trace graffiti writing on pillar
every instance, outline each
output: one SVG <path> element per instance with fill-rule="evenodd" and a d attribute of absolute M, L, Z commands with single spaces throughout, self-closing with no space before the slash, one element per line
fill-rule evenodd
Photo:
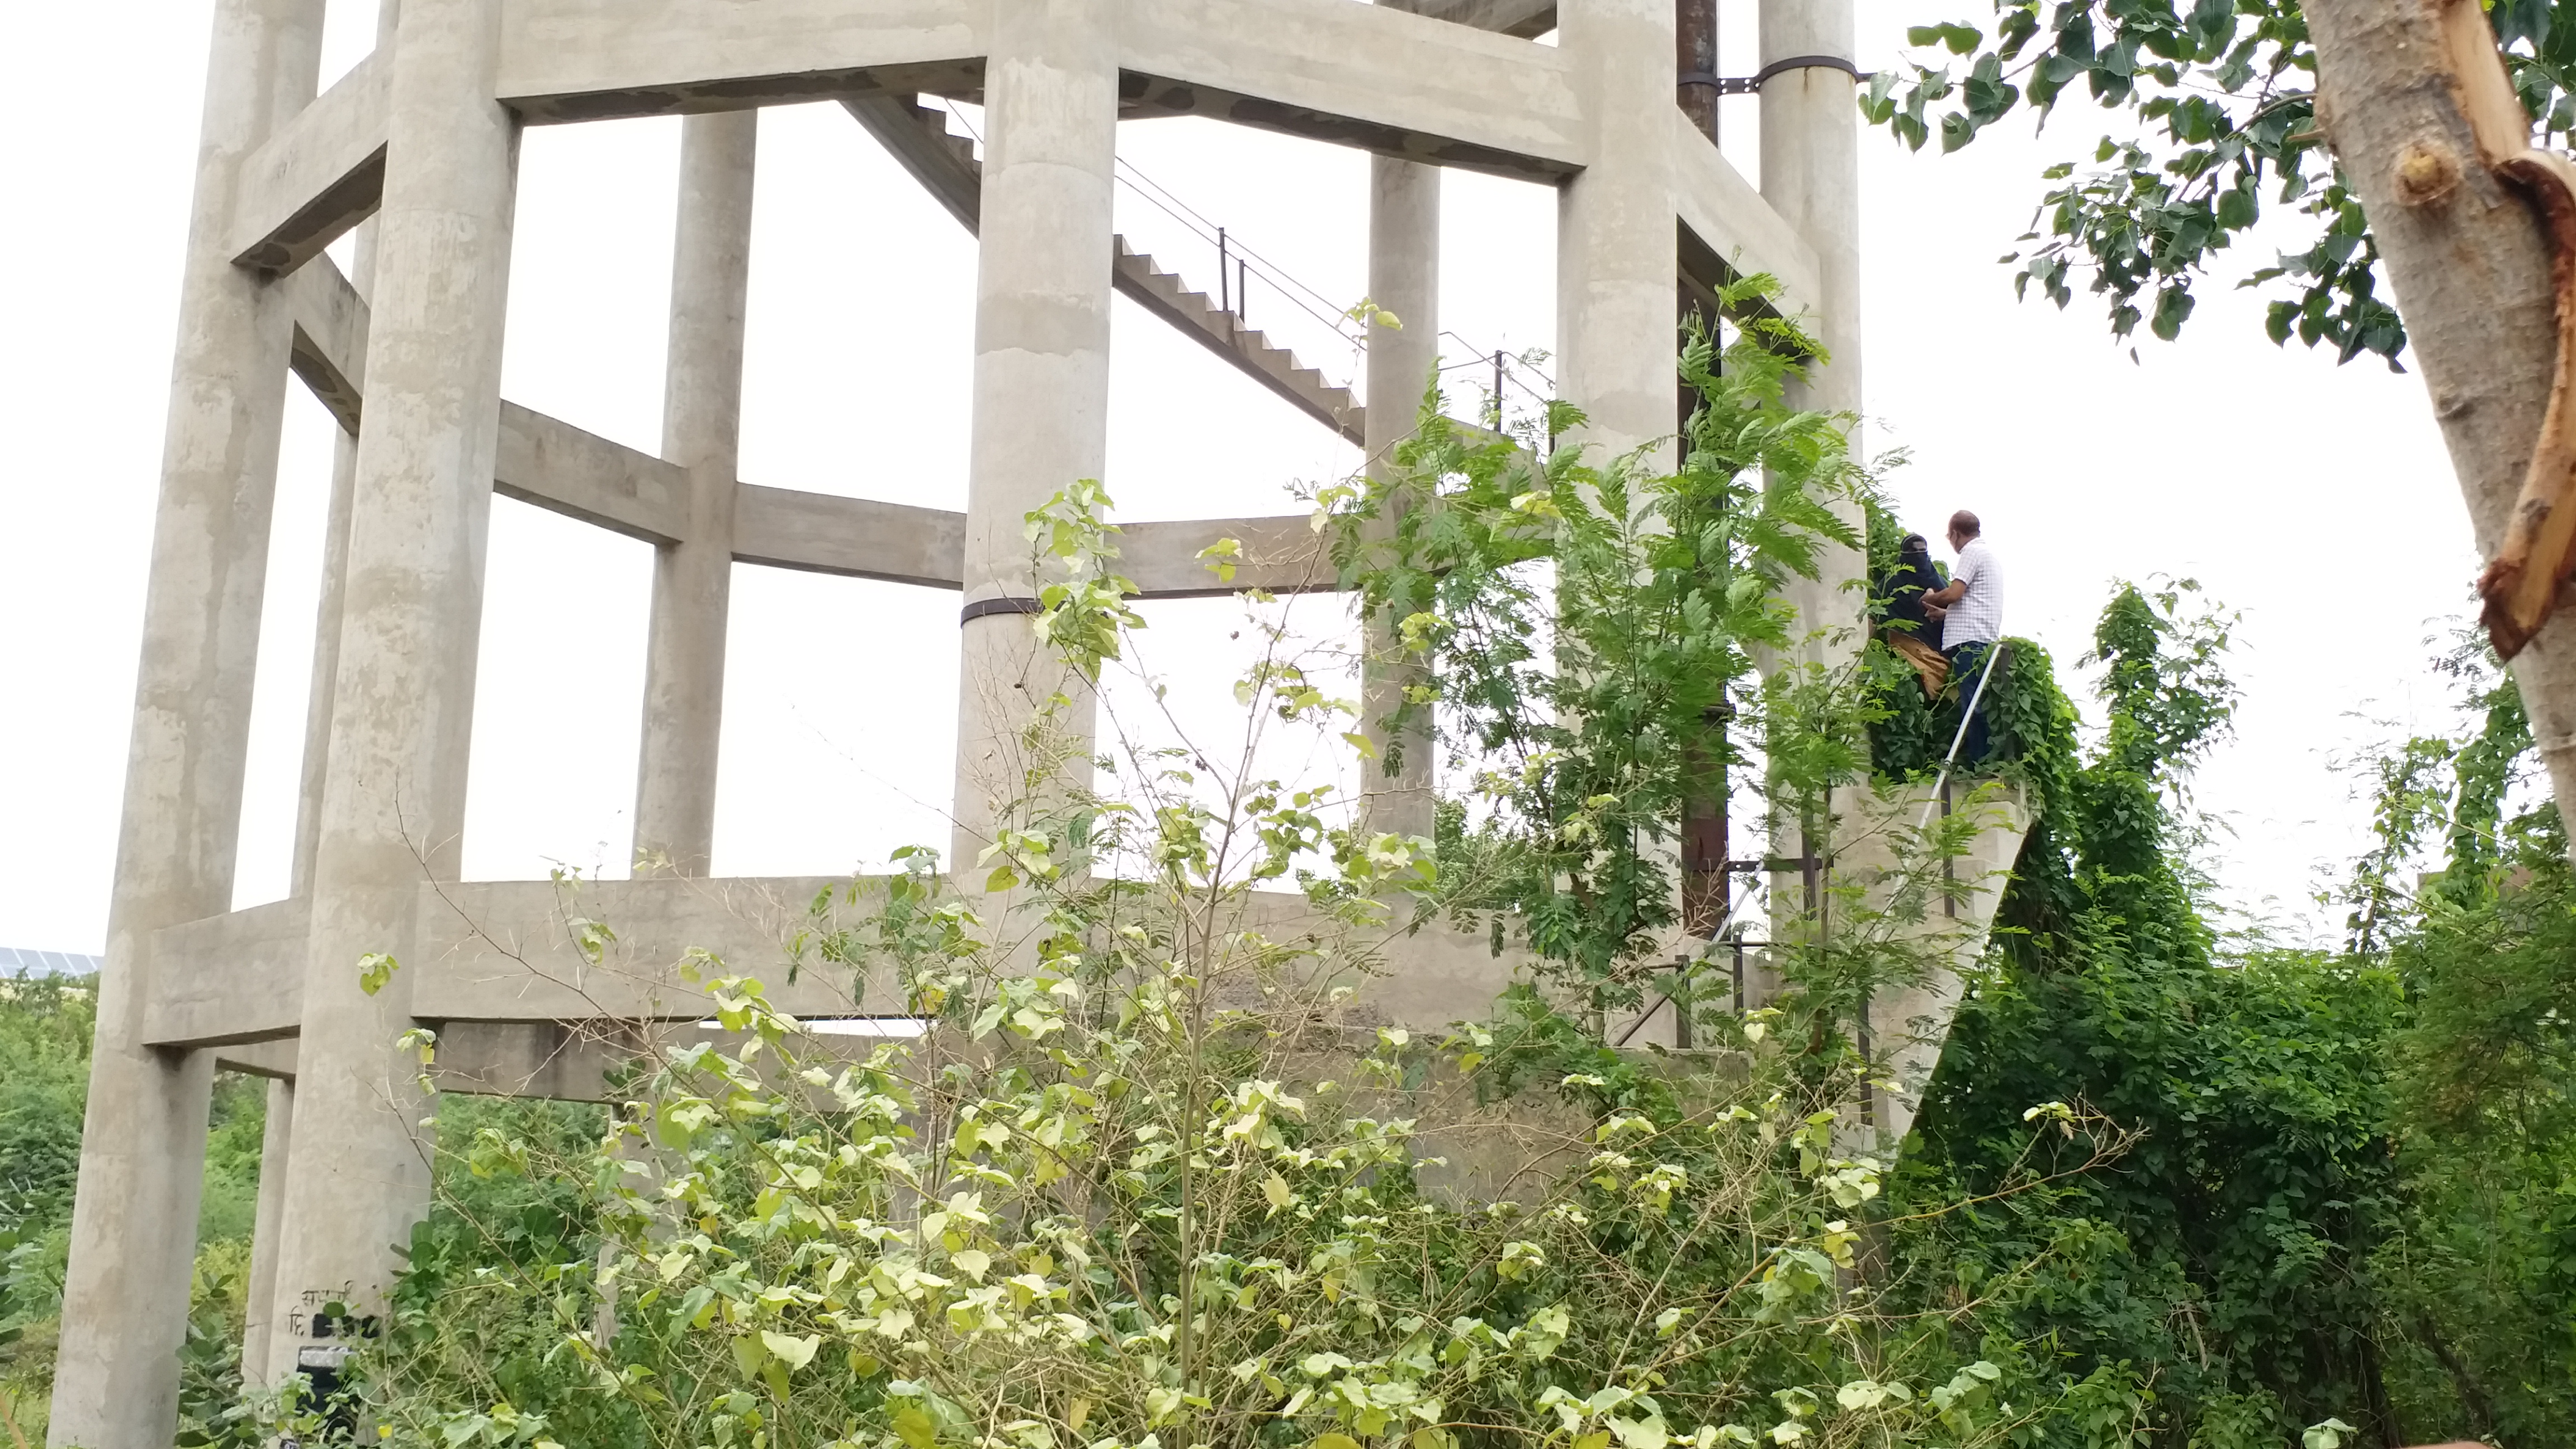
<path fill-rule="evenodd" d="M 317 1340 L 373 1340 L 381 1334 L 381 1321 L 378 1315 L 357 1313 L 347 1305 L 356 1295 L 354 1282 L 349 1282 L 336 1289 L 307 1289 L 300 1294 L 297 1305 L 286 1314 L 288 1332 L 295 1337 Z"/>

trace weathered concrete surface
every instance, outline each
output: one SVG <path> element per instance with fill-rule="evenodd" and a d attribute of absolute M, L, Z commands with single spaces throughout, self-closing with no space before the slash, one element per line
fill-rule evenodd
<path fill-rule="evenodd" d="M 679 466 L 506 401 L 501 403 L 493 486 L 502 495 L 656 545 L 669 545 L 691 537 L 693 504 L 690 474 Z"/>
<path fill-rule="evenodd" d="M 1404 7 L 1435 19 L 1532 40 L 1556 28 L 1556 5 L 1553 0 L 1414 0 Z"/>
<path fill-rule="evenodd" d="M 663 457 L 686 470 L 686 525 L 680 539 L 657 550 L 638 771 L 635 855 L 686 875 L 704 875 L 712 858 L 720 719 L 731 573 L 758 111 L 691 116 L 683 127 L 665 390 Z"/>
<path fill-rule="evenodd" d="M 295 1074 L 297 1042 L 291 1036 L 272 1040 L 224 1045 L 212 1049 L 218 1072 L 231 1071 L 272 1080 L 292 1081 Z"/>
<path fill-rule="evenodd" d="M 294 1369 L 311 1341 L 283 1332 L 288 1310 L 312 1289 L 373 1312 L 410 1224 L 425 1205 L 426 1171 L 412 1123 L 418 1112 L 411 1065 L 393 1042 L 411 1023 L 405 974 L 373 998 L 360 991 L 357 962 L 369 952 L 411 952 L 419 880 L 455 879 L 498 412 L 498 385 L 517 141 L 516 122 L 492 100 L 500 35 L 500 0 L 406 0 L 400 19 L 387 104 L 390 168 L 378 224 L 378 276 L 370 327 L 345 598 L 303 996 L 299 1089 L 283 1208 L 270 1359 L 251 1374 L 267 1381 Z"/>
<path fill-rule="evenodd" d="M 298 375 L 333 414 L 343 430 L 334 440 L 332 486 L 327 508 L 322 576 L 317 596 L 315 632 L 301 764 L 296 834 L 290 874 L 290 898 L 307 899 L 311 895 L 329 761 L 329 735 L 347 579 L 348 540 L 354 506 L 369 311 L 365 299 L 372 286 L 376 263 L 376 227 L 369 221 L 359 223 L 352 239 L 352 274 L 344 278 L 329 256 L 311 256 L 284 280 L 296 321 L 293 364 Z M 376 44 L 367 64 L 390 77 L 390 56 L 399 23 L 400 0 L 378 0 Z M 273 1241 L 282 1198 L 257 1226 Z M 254 1366 L 261 1360 L 247 1356 L 241 1362 Z"/>
<path fill-rule="evenodd" d="M 1978 791 L 1954 782 L 1944 798 L 1925 787 L 1854 799 L 1854 808 L 1838 824 L 1837 879 L 1859 887 L 1864 901 L 1883 910 L 1897 892 L 1929 886 L 1906 876 L 1926 868 L 1904 859 L 1910 834 L 1929 806 L 1936 820 L 1954 812 L 1975 817 L 1976 828 L 1965 853 L 1944 863 L 1941 874 L 1965 887 L 1964 900 L 1935 899 L 1920 926 L 1899 932 L 1929 954 L 1935 964 L 1919 980 L 1881 990 L 1868 1003 L 1864 1021 L 1873 1058 L 1884 1065 L 1897 1090 L 1873 1098 L 1875 1125 L 1891 1145 L 1907 1134 L 1938 1061 L 1961 994 L 1961 974 L 1982 957 L 2001 896 L 2030 824 L 2028 805 L 2018 790 L 1992 785 Z"/>
<path fill-rule="evenodd" d="M 1578 437 L 1596 467 L 1675 431 L 1676 247 L 1673 158 L 1678 115 L 1668 104 L 1636 105 L 1636 98 L 1670 96 L 1675 43 L 1671 0 L 1569 0 L 1559 8 L 1561 49 L 1568 59 L 1590 123 L 1585 148 L 1593 163 L 1564 187 L 1559 208 L 1558 287 L 1559 390 L 1590 415 Z M 1649 468 L 1668 466 L 1661 447 L 1645 460 Z"/>
<path fill-rule="evenodd" d="M 720 723 L 731 574 L 758 111 L 691 116 L 683 125 L 666 369 L 662 457 L 686 471 L 686 525 L 679 539 L 657 549 L 648 641 L 633 853 L 636 860 L 659 860 L 683 875 L 705 875 L 712 860 Z"/>
<path fill-rule="evenodd" d="M 1820 306 L 1820 266 L 1817 250 L 1764 199 L 1685 116 L 1675 112 L 1675 200 L 1680 222 L 1700 243 L 1738 274 L 1768 273 L 1781 282 L 1780 311 L 1789 316 L 1816 314 Z"/>
<path fill-rule="evenodd" d="M 242 265 L 273 273 L 293 271 L 375 210 L 383 190 L 390 64 L 381 48 L 337 81 L 328 93 L 287 120 L 244 163 L 226 222 L 225 251 Z"/>
<path fill-rule="evenodd" d="M 749 484 L 742 484 L 736 501 L 734 555 L 740 561 L 793 569 L 952 589 L 962 586 L 965 513 Z"/>
<path fill-rule="evenodd" d="M 1818 271 L 1806 325 L 1817 334 L 1830 358 L 1790 397 L 1793 405 L 1853 414 L 1853 449 L 1864 456 L 1857 418 L 1863 405 L 1860 303 L 1858 121 L 1852 75 L 1819 66 L 1783 72 L 1766 83 L 1761 96 L 1763 195 L 1784 222 L 1813 249 Z M 1863 560 L 1856 550 L 1828 547 L 1819 581 L 1792 584 L 1790 593 L 1810 638 L 1798 657 L 1832 667 L 1852 659 L 1863 642 Z M 1854 56 L 1856 40 L 1851 0 L 1761 0 L 1761 64 L 1801 55 Z M 1843 511 L 1856 527 L 1860 511 L 1855 503 Z"/>
<path fill-rule="evenodd" d="M 271 1079 L 267 1085 L 258 1195 L 255 1208 L 253 1251 L 247 1287 L 242 1353 L 244 1363 L 268 1362 L 277 1295 L 275 1289 L 285 1188 L 287 1180 L 295 1093 L 291 1079 Z"/>
<path fill-rule="evenodd" d="M 708 981 L 731 973 L 759 977 L 780 1007 L 800 1015 L 842 1015 L 901 1011 L 888 978 L 865 981 L 817 956 L 821 936 L 864 917 L 873 896 L 864 888 L 856 907 L 847 902 L 848 877 L 674 879 L 662 877 L 561 886 L 544 881 L 425 884 L 419 887 L 419 968 L 412 986 L 414 1014 L 425 1021 L 503 1021 L 691 1019 L 707 1014 L 713 1002 L 705 985 L 687 980 L 689 969 Z M 606 926 L 614 938 L 586 951 L 578 935 L 587 921 Z M 835 902 L 818 916 L 813 903 L 829 892 Z"/>
<path fill-rule="evenodd" d="M 1600 159 L 1589 146 L 1573 70 L 1562 50 L 1379 6 L 1339 0 L 1233 0 L 1218 12 L 1201 0 L 1128 0 L 1118 21 L 1129 99 L 1159 113 L 1202 115 L 1430 162 L 1528 179 L 1554 180 Z M 1671 90 L 1670 48 L 1660 59 L 1658 87 Z"/>
<path fill-rule="evenodd" d="M 1034 601 L 1042 584 L 1023 531 L 1025 515 L 1082 479 L 1099 479 L 1105 469 L 1111 297 L 1112 179 L 1118 99 L 1118 5 L 1115 0 L 1026 0 L 997 9 L 986 83 L 988 140 L 982 191 L 968 505 L 962 580 L 966 609 L 1008 600 Z M 1058 715 L 1084 776 L 1095 706 L 1085 685 L 1037 643 L 1025 613 L 990 613 L 963 621 L 952 862 L 970 865 L 998 828 L 1001 801 L 1020 799 L 1052 767 L 1026 756 L 1021 733 L 1049 699 L 1061 694 L 1073 701 Z"/>
<path fill-rule="evenodd" d="M 312 97 L 319 73 L 320 0 L 219 0 L 214 20 L 128 768 L 71 1237 L 49 1443 L 112 1446 L 167 1444 L 173 1429 L 213 1061 L 208 1053 L 164 1054 L 144 1045 L 144 1018 L 166 979 L 155 969 L 150 933 L 229 907 L 292 322 L 282 297 L 260 277 L 232 267 L 227 242 L 246 157 Z"/>
<path fill-rule="evenodd" d="M 1384 482 L 1401 475 L 1394 450 L 1413 435 L 1425 395 L 1440 362 L 1439 288 L 1441 176 L 1437 167 L 1381 156 L 1371 158 L 1369 224 L 1369 299 L 1396 322 L 1370 321 L 1367 336 L 1366 468 L 1371 478 Z M 1386 723 L 1405 703 L 1408 690 L 1428 685 L 1428 673 L 1397 656 L 1396 629 L 1401 620 L 1385 612 L 1363 620 L 1362 731 L 1378 757 L 1359 761 L 1363 776 L 1360 804 L 1364 829 L 1407 836 L 1430 837 L 1435 815 L 1433 731 L 1428 713 L 1405 729 L 1393 731 Z M 1381 531 L 1391 535 L 1396 519 L 1383 520 Z"/>
<path fill-rule="evenodd" d="M 1788 398 L 1793 405 L 1853 414 L 1853 451 L 1864 456 L 1858 416 L 1863 404 L 1859 282 L 1858 128 L 1852 75 L 1819 66 L 1774 75 L 1761 92 L 1763 194 L 1784 222 L 1813 248 L 1817 265 L 1813 310 L 1801 318 L 1830 355 Z M 1819 578 L 1792 581 L 1786 593 L 1797 612 L 1796 644 L 1783 659 L 1766 663 L 1833 670 L 1848 666 L 1865 644 L 1864 560 L 1857 550 L 1829 544 L 1821 552 Z M 1855 41 L 1851 0 L 1761 0 L 1760 58 L 1763 65 L 1803 54 L 1851 58 Z M 1789 919 L 1803 906 L 1804 883 L 1798 875 L 1773 875 L 1774 934 L 1793 928 Z M 1808 836 L 1786 822 L 1771 851 L 1781 858 L 1833 854 L 1835 841 Z M 1855 792 L 1839 791 L 1829 808 L 1848 819 L 1861 807 Z M 1765 973 L 1750 996 L 1764 1001 L 1778 983 Z M 1839 509 L 1856 531 L 1862 520 L 1856 501 Z"/>
<path fill-rule="evenodd" d="M 332 415 L 347 437 L 354 438 L 360 422 L 363 362 L 367 313 L 359 291 L 327 255 L 313 258 L 277 281 L 295 324 L 290 364 L 296 375 Z M 361 223 L 355 244 L 360 260 L 372 264 L 372 229 Z"/>
<path fill-rule="evenodd" d="M 144 1040 L 166 1049 L 213 1046 L 291 1036 L 300 1018 L 310 911 L 308 899 L 293 898 L 163 928 L 150 937 L 154 958 L 172 963 L 170 973 L 162 978 L 143 1020 Z"/>
<path fill-rule="evenodd" d="M 532 121 L 573 121 L 833 99 L 854 91 L 884 90 L 902 95 L 972 85 L 990 48 L 994 6 L 967 0 L 874 0 L 865 6 L 830 0 L 518 0 L 508 7 L 498 95 Z"/>
<path fill-rule="evenodd" d="M 1256 589 L 1282 594 L 1334 591 L 1338 580 L 1327 539 L 1312 528 L 1310 515 L 1276 515 L 1264 517 L 1126 523 L 1121 527 L 1119 571 L 1138 586 L 1139 596 L 1147 599 L 1209 597 Z M 1230 537 L 1239 547 L 1231 580 L 1222 580 L 1201 554 L 1209 546 Z"/>

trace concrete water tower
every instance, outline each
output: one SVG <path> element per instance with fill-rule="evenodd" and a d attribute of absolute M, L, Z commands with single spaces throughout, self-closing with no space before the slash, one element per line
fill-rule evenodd
<path fill-rule="evenodd" d="M 1770 273 L 1832 351 L 1804 401 L 1836 410 L 1860 405 L 1852 0 L 1758 0 L 1761 54 L 1732 81 L 1717 77 L 1713 0 L 1302 0 L 389 0 L 373 55 L 317 97 L 323 0 L 217 0 L 51 1432 L 54 1445 L 148 1449 L 171 1440 L 212 1075 L 220 1063 L 272 1078 L 246 1371 L 261 1378 L 333 1363 L 372 1311 L 427 1192 L 411 1066 L 394 1041 L 416 1023 L 441 1029 L 443 1067 L 480 1089 L 578 1097 L 597 1079 L 581 1048 L 621 1022 L 694 1017 L 700 1005 L 670 968 L 689 946 L 775 951 L 770 913 L 802 906 L 818 882 L 707 879 L 729 571 L 737 560 L 936 585 L 961 591 L 957 833 L 971 843 L 1027 694 L 1031 594 L 1021 515 L 1103 465 L 1112 292 L 1123 292 L 1377 457 L 1408 428 L 1437 344 L 1438 167 L 1465 167 L 1557 188 L 1559 393 L 1589 412 L 1588 443 L 1616 453 L 1673 431 L 1675 319 L 1733 271 Z M 734 473 L 758 107 L 837 100 L 978 236 L 969 498 L 962 514 L 744 485 Z M 656 546 L 636 838 L 669 868 L 597 887 L 622 935 L 619 971 L 569 947 L 547 882 L 461 882 L 459 854 L 489 503 L 495 488 Z M 499 379 L 520 128 L 676 112 L 684 121 L 663 448 L 649 457 L 502 400 Z M 1112 170 L 1121 118 L 1196 114 L 1370 151 L 1370 294 L 1408 325 L 1372 332 L 1365 398 L 1332 386 L 1113 235 Z M 290 375 L 314 390 L 341 421 L 292 898 L 229 911 L 282 412 Z M 1126 563 L 1150 596 L 1211 592 L 1197 549 L 1231 534 L 1257 555 L 1237 585 L 1301 586 L 1300 517 L 1131 528 Z M 1713 144 L 1716 95 L 1759 91 L 1762 189 L 1750 187 Z M 924 95 L 984 105 L 985 153 L 960 148 Z M 1415 995 L 1438 1010 L 1482 978 L 1426 958 Z M 1420 775 L 1378 789 L 1389 823 L 1425 818 Z M 806 1015 L 852 1010 L 812 973 L 781 1004 Z M 360 991 L 358 962 L 376 952 L 404 963 L 381 994 Z M 344 276 L 323 248 L 356 229 L 356 266 Z M 1840 580 L 1807 597 L 1821 619 Z"/>

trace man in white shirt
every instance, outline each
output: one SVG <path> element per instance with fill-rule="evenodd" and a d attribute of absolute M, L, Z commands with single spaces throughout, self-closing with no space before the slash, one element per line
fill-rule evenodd
<path fill-rule="evenodd" d="M 1959 558 L 1950 584 L 1924 596 L 1925 605 L 1940 612 L 1942 652 L 1951 663 L 1950 679 L 1963 704 L 1978 695 L 1979 685 L 2001 633 L 2003 580 L 2000 568 L 1990 547 L 1982 538 L 1981 522 L 1974 513 L 1962 509 L 1949 520 L 1948 539 Z M 1967 720 L 1960 750 L 1960 763 L 1971 764 L 1983 760 L 1989 746 L 1986 711 L 1982 704 Z"/>

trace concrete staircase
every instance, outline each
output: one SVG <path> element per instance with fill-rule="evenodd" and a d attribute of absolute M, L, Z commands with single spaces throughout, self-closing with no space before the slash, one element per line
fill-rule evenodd
<path fill-rule="evenodd" d="M 1239 315 L 1220 307 L 1203 292 L 1190 290 L 1179 276 L 1158 266 L 1151 256 L 1134 250 L 1122 236 L 1113 238 L 1113 284 L 1117 290 L 1196 341 L 1276 395 L 1357 446 L 1365 446 L 1365 409 L 1349 389 L 1329 383 L 1319 370 L 1303 365 L 1289 350 L 1272 344 L 1262 332 L 1243 327 Z M 878 95 L 843 100 L 843 106 L 935 199 L 972 233 L 980 219 L 980 169 L 971 140 L 949 133 L 947 112 L 924 106 L 911 96 Z"/>

